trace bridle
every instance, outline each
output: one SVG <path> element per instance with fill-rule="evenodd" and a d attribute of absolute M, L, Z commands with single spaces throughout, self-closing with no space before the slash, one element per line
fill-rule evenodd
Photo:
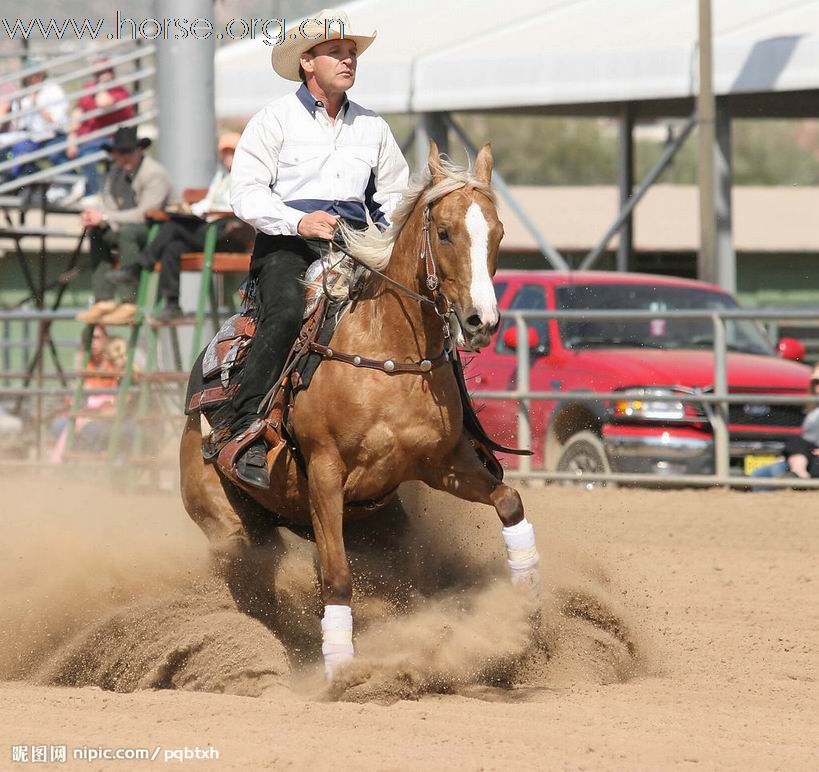
<path fill-rule="evenodd" d="M 310 349 L 320 354 L 326 359 L 334 359 L 360 367 L 382 370 L 389 373 L 426 373 L 448 361 L 454 349 L 454 338 L 452 332 L 452 317 L 455 313 L 454 306 L 442 290 L 437 265 L 432 248 L 430 229 L 430 206 L 426 205 L 423 214 L 421 240 L 418 259 L 424 263 L 424 286 L 430 292 L 429 296 L 421 294 L 363 262 L 337 240 L 332 240 L 333 247 L 351 259 L 354 263 L 392 286 L 411 299 L 419 303 L 422 309 L 427 307 L 431 308 L 441 321 L 444 338 L 443 352 L 433 359 L 425 359 L 415 363 L 399 363 L 392 359 L 382 360 L 371 360 L 361 356 L 342 353 L 320 344 L 313 340 L 309 344 Z M 328 295 L 326 285 L 324 295 Z"/>
<path fill-rule="evenodd" d="M 430 233 L 430 207 L 426 206 L 423 217 L 420 253 L 419 257 L 425 264 L 425 278 L 424 283 L 427 289 L 432 293 L 432 298 L 419 294 L 405 285 L 391 278 L 381 271 L 368 265 L 347 249 L 344 243 L 336 239 L 332 241 L 333 248 L 347 256 L 357 265 L 374 274 L 423 306 L 428 305 L 439 310 L 438 300 L 441 296 L 446 299 L 448 306 L 452 306 L 440 290 L 440 281 L 432 249 Z"/>

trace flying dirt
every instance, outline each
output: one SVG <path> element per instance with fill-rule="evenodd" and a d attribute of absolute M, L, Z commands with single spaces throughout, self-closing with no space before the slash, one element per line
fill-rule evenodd
<path fill-rule="evenodd" d="M 0 545 L 0 748 L 4 764 L 14 743 L 62 742 L 92 746 L 206 746 L 219 749 L 218 769 L 322 768 L 323 748 L 333 747 L 335 768 L 520 768 L 676 768 L 698 763 L 747 769 L 815 769 L 819 614 L 815 553 L 819 531 L 810 493 L 749 494 L 712 491 L 522 489 L 528 517 L 535 523 L 542 560 L 544 594 L 539 607 L 509 586 L 496 514 L 436 494 L 416 501 L 408 528 L 397 545 L 350 533 L 350 558 L 355 574 L 356 658 L 331 688 L 324 683 L 320 652 L 319 601 L 313 545 L 287 533 L 285 550 L 260 550 L 235 573 L 222 577 L 209 557 L 206 541 L 173 495 L 125 495 L 100 484 L 55 477 L 28 479 L 0 478 L 4 537 Z"/>

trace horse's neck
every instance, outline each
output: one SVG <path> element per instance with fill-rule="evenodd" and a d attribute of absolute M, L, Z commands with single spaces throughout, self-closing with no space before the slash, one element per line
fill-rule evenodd
<path fill-rule="evenodd" d="M 422 308 L 421 304 L 390 283 L 374 278 L 372 288 L 349 317 L 347 323 L 347 334 L 360 339 L 359 353 L 376 358 L 391 358 L 416 361 L 437 356 L 442 351 L 444 339 L 441 321 L 430 307 Z M 419 205 L 405 224 L 395 242 L 390 261 L 384 272 L 389 278 L 416 293 L 422 294 L 422 262 L 420 250 L 423 207 Z"/>

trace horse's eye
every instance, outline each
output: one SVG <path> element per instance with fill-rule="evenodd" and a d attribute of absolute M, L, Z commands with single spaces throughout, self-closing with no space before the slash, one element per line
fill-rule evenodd
<path fill-rule="evenodd" d="M 438 237 L 440 241 L 449 242 L 449 238 L 448 231 L 444 228 L 439 228 L 437 234 L 438 232 Z"/>

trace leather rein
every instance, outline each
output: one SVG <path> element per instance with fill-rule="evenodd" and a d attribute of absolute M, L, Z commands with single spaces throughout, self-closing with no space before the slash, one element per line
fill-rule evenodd
<path fill-rule="evenodd" d="M 440 288 L 440 280 L 432 249 L 430 231 L 430 209 L 428 205 L 424 211 L 419 259 L 423 261 L 425 266 L 425 285 L 431 294 L 429 297 L 418 293 L 380 271 L 367 265 L 338 242 L 333 242 L 334 247 L 348 257 L 357 265 L 376 275 L 419 304 L 423 307 L 430 305 L 441 321 L 444 335 L 444 346 L 442 352 L 434 358 L 411 363 L 397 362 L 393 359 L 375 360 L 360 356 L 337 351 L 331 347 L 320 344 L 313 339 L 308 344 L 310 350 L 321 355 L 326 360 L 334 359 L 354 366 L 375 369 L 388 373 L 427 373 L 447 362 L 454 347 L 450 317 L 454 312 L 452 304 Z"/>

